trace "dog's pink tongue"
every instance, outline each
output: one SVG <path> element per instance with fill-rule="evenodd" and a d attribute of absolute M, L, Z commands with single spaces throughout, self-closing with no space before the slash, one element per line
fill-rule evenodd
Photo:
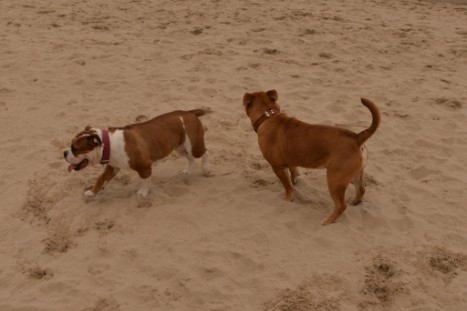
<path fill-rule="evenodd" d="M 75 167 L 75 165 L 71 164 L 70 164 L 68 168 L 68 172 L 70 173 Z"/>

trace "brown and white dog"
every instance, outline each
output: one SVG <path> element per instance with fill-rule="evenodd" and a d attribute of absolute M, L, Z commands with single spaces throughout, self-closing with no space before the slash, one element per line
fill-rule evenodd
<path fill-rule="evenodd" d="M 208 111 L 200 109 L 187 111 L 176 111 L 161 115 L 142 123 L 128 125 L 124 127 L 111 127 L 107 129 L 98 129 L 87 126 L 84 131 L 77 134 L 71 141 L 71 149 L 64 152 L 64 158 L 69 164 L 68 171 L 81 170 L 89 164 L 106 164 L 104 171 L 97 180 L 94 186 L 83 194 L 88 197 L 92 197 L 96 194 L 123 168 L 129 168 L 135 170 L 143 180 L 143 186 L 136 192 L 141 196 L 145 196 L 149 193 L 150 179 L 152 172 L 152 164 L 166 157 L 174 150 L 188 159 L 188 166 L 179 173 L 184 174 L 190 174 L 195 158 L 202 158 L 202 171 L 205 176 L 209 175 L 208 156 L 204 141 L 204 128 L 198 117 L 203 115 Z"/>
<path fill-rule="evenodd" d="M 260 150 L 285 188 L 285 199 L 292 202 L 295 189 L 292 184 L 296 184 L 299 175 L 298 167 L 315 168 L 326 168 L 328 188 L 335 205 L 333 212 L 320 222 L 324 225 L 334 222 L 346 209 L 345 192 L 349 183 L 353 183 L 357 193 L 350 203 L 354 205 L 360 203 L 365 192 L 363 181 L 363 172 L 367 159 L 367 151 L 363 145 L 365 141 L 373 135 L 380 123 L 380 114 L 378 109 L 372 101 L 362 98 L 361 102 L 369 109 L 372 115 L 372 123 L 370 127 L 359 133 L 355 133 L 349 130 L 332 126 L 307 124 L 294 118 L 289 117 L 281 111 L 277 103 L 278 95 L 274 89 L 267 92 L 246 93 L 242 101 L 247 115 L 250 119 L 254 129 L 257 133 Z"/>

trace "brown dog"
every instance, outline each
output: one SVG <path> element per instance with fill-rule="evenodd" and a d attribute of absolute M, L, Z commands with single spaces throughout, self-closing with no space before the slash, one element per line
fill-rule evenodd
<path fill-rule="evenodd" d="M 70 150 L 64 151 L 64 158 L 69 164 L 68 171 L 81 170 L 89 164 L 94 164 L 98 163 L 106 165 L 104 170 L 92 188 L 84 193 L 86 197 L 93 197 L 123 168 L 135 170 L 143 180 L 143 186 L 136 192 L 141 196 L 146 196 L 150 190 L 150 177 L 152 173 L 152 164 L 167 157 L 174 149 L 189 160 L 186 168 L 179 173 L 184 174 L 190 174 L 195 158 L 202 158 L 202 170 L 205 175 L 209 175 L 208 156 L 204 141 L 204 129 L 198 117 L 203 115 L 208 111 L 201 109 L 187 111 L 176 111 L 164 114 L 142 123 L 128 125 L 124 127 L 113 127 L 106 129 L 92 128 L 87 126 L 84 131 L 80 132 L 72 139 Z"/>
<path fill-rule="evenodd" d="M 363 170 L 366 164 L 367 156 L 366 149 L 363 145 L 366 140 L 373 135 L 380 123 L 380 113 L 375 104 L 368 99 L 362 98 L 361 102 L 370 110 L 373 120 L 369 128 L 357 134 L 349 130 L 327 125 L 311 125 L 290 117 L 283 113 L 277 103 L 278 95 L 274 89 L 267 92 L 246 93 L 242 101 L 247 115 L 257 133 L 260 150 L 285 188 L 285 199 L 292 202 L 295 189 L 291 185 L 296 183 L 299 175 L 297 167 L 316 168 L 326 168 L 329 192 L 335 204 L 334 211 L 321 222 L 324 226 L 333 222 L 346 210 L 345 193 L 348 183 L 353 182 L 356 189 L 356 194 L 351 204 L 355 205 L 360 203 L 365 192 L 363 181 Z"/>

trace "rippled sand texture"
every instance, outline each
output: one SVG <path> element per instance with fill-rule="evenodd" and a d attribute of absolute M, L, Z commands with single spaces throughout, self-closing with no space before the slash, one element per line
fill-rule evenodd
<path fill-rule="evenodd" d="M 0 0 L 0 311 L 219 310 L 301 311 L 318 310 L 467 310 L 467 140 L 467 1 L 402 0 L 308 1 L 211 0 L 207 1 L 83 0 L 79 1 L 25 0 Z M 260 153 L 253 130 L 243 110 L 242 99 L 244 92 L 277 89 L 281 106 L 289 114 L 309 123 L 334 124 L 359 132 L 371 123 L 371 114 L 360 103 L 360 97 L 372 98 L 382 110 L 382 125 L 367 143 L 369 158 L 365 179 L 367 191 L 361 206 L 350 206 L 336 224 L 322 227 L 319 222 L 332 208 L 323 170 L 301 170 L 297 199 L 292 204 L 281 200 L 283 188 Z M 62 153 L 74 135 L 87 125 L 98 127 L 119 126 L 176 109 L 192 109 L 207 106 L 214 112 L 203 117 L 213 176 L 203 177 L 199 162 L 191 176 L 178 176 L 186 161 L 175 154 L 155 167 L 150 196 L 142 199 L 135 194 L 141 183 L 134 171 L 122 171 L 95 199 L 85 201 L 82 191 L 93 184 L 103 167 L 97 166 L 69 174 Z M 347 195 L 351 199 L 354 187 L 349 187 Z"/>

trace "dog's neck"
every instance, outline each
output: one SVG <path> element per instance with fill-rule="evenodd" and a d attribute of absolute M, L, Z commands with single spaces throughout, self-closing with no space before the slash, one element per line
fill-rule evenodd
<path fill-rule="evenodd" d="M 253 124 L 253 129 L 254 127 L 255 132 L 257 132 L 262 123 L 268 119 L 280 113 L 280 110 L 279 110 L 274 107 L 272 107 L 264 112 Z"/>
<path fill-rule="evenodd" d="M 102 157 L 100 163 L 101 164 L 105 165 L 106 164 L 110 161 L 110 139 L 109 134 L 107 129 L 103 129 L 101 130 L 102 134 L 102 145 L 103 150 L 102 153 Z"/>

